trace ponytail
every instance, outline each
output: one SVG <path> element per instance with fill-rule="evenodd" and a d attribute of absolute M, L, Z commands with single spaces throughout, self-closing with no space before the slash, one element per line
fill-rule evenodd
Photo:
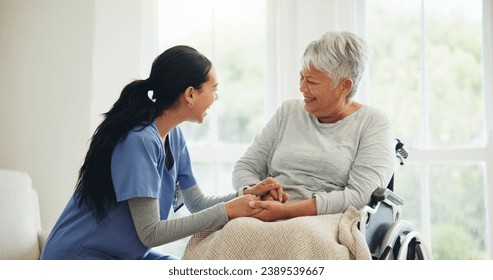
<path fill-rule="evenodd" d="M 129 133 L 131 129 L 139 125 L 144 125 L 144 127 L 150 125 L 157 116 L 157 111 L 156 104 L 147 96 L 150 89 L 149 81 L 145 80 L 136 80 L 127 85 L 122 91 L 120 97 L 110 110 L 104 114 L 105 118 L 95 131 L 92 137 L 89 149 L 84 162 L 79 172 L 79 178 L 76 185 L 75 194 L 80 198 L 79 203 L 79 208 L 83 202 L 91 210 L 98 220 L 102 220 L 106 215 L 107 209 L 116 202 L 116 197 L 111 176 L 111 155 L 117 143 Z"/>

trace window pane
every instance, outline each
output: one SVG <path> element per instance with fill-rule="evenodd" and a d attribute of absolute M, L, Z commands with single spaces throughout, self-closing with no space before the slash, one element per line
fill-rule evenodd
<path fill-rule="evenodd" d="M 422 200 L 421 195 L 422 191 L 421 187 L 423 178 L 422 165 L 418 164 L 407 163 L 400 168 L 398 168 L 394 175 L 394 192 L 404 200 L 404 204 L 402 207 L 402 218 L 412 223 L 419 232 L 423 232 L 422 206 Z"/>
<path fill-rule="evenodd" d="M 485 190 L 484 164 L 480 163 L 465 164 L 461 163 L 454 163 L 450 164 L 435 164 L 430 167 L 430 197 L 432 225 L 432 250 L 434 258 L 439 259 L 487 259 L 486 244 L 486 227 L 484 194 Z"/>
<path fill-rule="evenodd" d="M 403 140 L 408 147 L 419 146 L 423 123 L 421 119 L 424 110 L 421 91 L 422 85 L 421 81 L 420 44 L 421 37 L 420 30 L 420 8 L 421 1 L 396 0 L 373 0 L 367 6 L 368 40 L 372 50 L 372 55 L 370 63 L 368 85 L 369 101 L 372 105 L 382 108 L 389 116 L 393 124 L 395 136 Z"/>
<path fill-rule="evenodd" d="M 389 115 L 395 126 L 396 135 L 407 141 L 410 146 L 424 148 L 442 148 L 462 146 L 476 146 L 485 144 L 483 95 L 481 46 L 482 42 L 482 19 L 481 0 L 465 1 L 454 1 L 442 0 L 424 1 L 425 15 L 421 15 L 422 7 L 422 0 L 407 1 L 403 0 L 372 0 L 368 6 L 368 38 L 373 51 L 369 72 L 369 99 L 371 103 L 384 109 Z M 423 101 L 423 94 L 427 97 Z"/>
<path fill-rule="evenodd" d="M 265 84 L 264 78 L 265 74 L 265 44 L 266 40 L 265 35 L 265 1 L 249 1 L 227 1 L 227 9 L 223 6 L 221 10 L 221 15 L 216 17 L 216 59 L 219 64 L 218 69 L 220 81 L 220 98 L 218 103 L 219 115 L 218 122 L 219 124 L 219 141 L 249 143 L 259 130 L 263 123 Z"/>
<path fill-rule="evenodd" d="M 207 195 L 223 195 L 231 193 L 235 191 L 232 186 L 232 175 L 233 163 L 222 163 L 214 162 L 216 163 L 206 162 L 194 162 L 193 167 L 193 173 L 197 180 L 199 185 L 203 191 Z"/>
<path fill-rule="evenodd" d="M 176 44 L 186 44 L 194 46 L 212 60 L 217 72 L 219 85 L 219 99 L 213 106 L 203 125 L 185 123 L 181 125 L 189 141 L 208 143 L 226 142 L 231 143 L 249 143 L 261 128 L 264 122 L 265 69 L 266 56 L 265 52 L 266 36 L 266 4 L 264 0 L 244 0 L 230 1 L 224 0 L 206 1 L 202 0 L 168 1 L 161 0 L 160 23 L 161 48 L 164 49 Z"/>
<path fill-rule="evenodd" d="M 464 146 L 479 141 L 483 142 L 484 113 L 483 106 L 484 98 L 483 94 L 481 45 L 482 41 L 482 19 L 481 0 L 463 1 L 435 0 L 433 1 L 425 1 L 427 42 L 426 48 L 427 72 L 427 95 L 430 105 L 429 111 L 430 117 L 430 143 L 432 147 Z"/>

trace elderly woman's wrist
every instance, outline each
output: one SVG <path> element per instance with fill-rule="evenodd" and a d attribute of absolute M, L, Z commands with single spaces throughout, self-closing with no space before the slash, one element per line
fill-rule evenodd
<path fill-rule="evenodd" d="M 316 201 L 315 198 L 310 198 L 312 199 L 307 199 L 302 201 L 290 204 L 284 204 L 285 206 L 283 210 L 285 214 L 285 218 L 293 218 L 303 216 L 312 216 L 317 215 Z"/>
<path fill-rule="evenodd" d="M 283 210 L 284 216 L 283 218 L 285 219 L 289 219 L 294 218 L 300 216 L 299 214 L 299 210 L 296 204 L 284 204 Z"/>

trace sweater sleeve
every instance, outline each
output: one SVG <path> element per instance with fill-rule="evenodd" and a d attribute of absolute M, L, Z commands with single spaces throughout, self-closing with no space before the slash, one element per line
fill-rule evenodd
<path fill-rule="evenodd" d="M 316 198 L 317 214 L 321 215 L 324 214 L 339 213 L 345 211 L 350 205 L 359 209 L 368 204 L 374 190 L 380 187 L 385 188 L 389 182 L 395 167 L 395 162 L 394 139 L 391 131 L 390 122 L 385 114 L 377 114 L 362 133 L 357 149 L 356 156 L 350 170 L 347 184 L 342 190 L 327 192 L 317 192 L 313 195 Z"/>
<path fill-rule="evenodd" d="M 160 220 L 159 211 L 158 200 L 154 198 L 134 198 L 127 201 L 132 216 L 133 222 L 140 240 L 146 246 L 150 248 L 158 246 L 175 241 L 201 231 L 221 227 L 229 221 L 224 204 L 220 203 L 204 210 L 185 217 L 169 220 Z"/>
<path fill-rule="evenodd" d="M 238 196 L 243 195 L 242 191 L 237 191 L 239 192 L 220 196 L 205 196 L 197 184 L 192 187 L 181 191 L 184 199 L 184 202 L 187 208 L 191 213 L 195 213 L 203 210 L 213 206 L 222 202 L 226 202 L 233 199 Z"/>

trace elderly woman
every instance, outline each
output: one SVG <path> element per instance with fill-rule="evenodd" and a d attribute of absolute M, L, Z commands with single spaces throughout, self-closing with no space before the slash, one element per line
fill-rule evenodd
<path fill-rule="evenodd" d="M 391 178 L 395 164 L 394 141 L 389 120 L 386 114 L 380 110 L 352 100 L 356 93 L 369 56 L 369 47 L 360 37 L 348 32 L 328 32 L 319 39 L 310 43 L 307 47 L 302 58 L 302 68 L 300 74 L 300 90 L 303 95 L 303 100 L 291 100 L 284 102 L 262 131 L 255 138 L 253 143 L 235 165 L 233 173 L 233 184 L 236 189 L 241 190 L 270 177 L 281 183 L 289 198 L 280 196 L 274 191 L 271 196 L 264 197 L 264 201 L 250 201 L 250 207 L 265 209 L 256 216 L 268 221 L 304 216 L 338 213 L 343 212 L 351 206 L 358 209 L 369 203 L 372 192 L 378 188 L 385 188 Z"/>

